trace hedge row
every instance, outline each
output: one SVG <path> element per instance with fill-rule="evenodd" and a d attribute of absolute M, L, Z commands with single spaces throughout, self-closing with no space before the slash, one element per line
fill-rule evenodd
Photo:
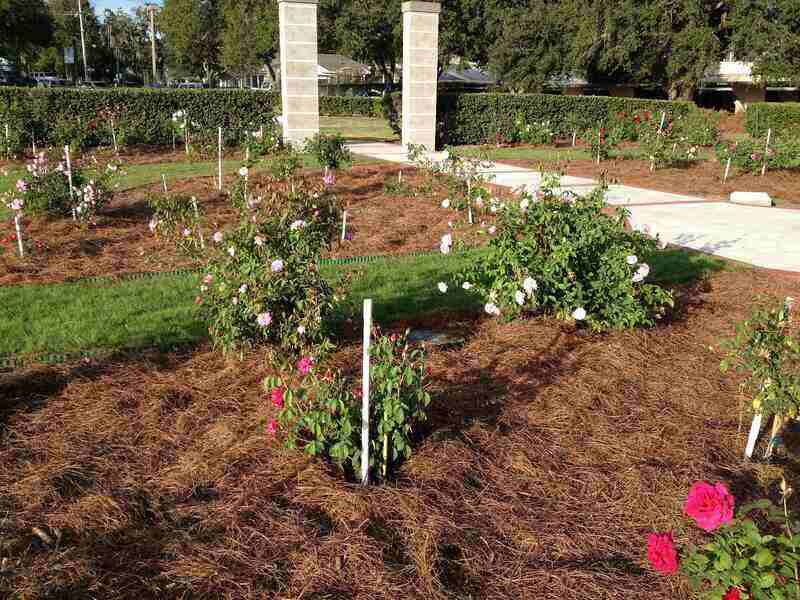
<path fill-rule="evenodd" d="M 592 128 L 622 112 L 630 113 L 648 110 L 656 114 L 663 112 L 670 118 L 687 114 L 693 107 L 692 103 L 628 98 L 591 96 L 570 96 L 539 94 L 446 94 L 438 96 L 438 140 L 444 144 L 478 144 L 494 142 L 500 136 L 506 139 L 511 139 L 516 128 L 515 121 L 520 114 L 528 122 L 550 121 L 550 125 L 558 135 L 571 134 L 564 123 L 569 115 L 573 115 L 579 128 Z"/>
<path fill-rule="evenodd" d="M 746 128 L 751 135 L 762 138 L 767 132 L 771 127 L 774 133 L 784 132 L 788 130 L 800 128 L 800 103 L 769 103 L 764 102 L 751 104 L 746 111 Z"/>
<path fill-rule="evenodd" d="M 381 98 L 356 97 L 340 96 L 320 96 L 320 114 L 327 116 L 380 116 L 382 113 L 382 102 Z"/>
<path fill-rule="evenodd" d="M 50 141 L 59 123 L 69 119 L 90 125 L 95 143 L 108 143 L 110 139 L 109 115 L 114 115 L 117 126 L 124 129 L 127 143 L 170 144 L 173 136 L 168 122 L 172 114 L 179 110 L 187 111 L 190 119 L 204 129 L 214 129 L 221 125 L 228 130 L 254 129 L 271 122 L 275 114 L 280 113 L 280 96 L 272 93 L 248 90 L 215 90 L 135 89 L 126 88 L 106 89 L 20 88 L 0 87 L 0 121 L 11 106 L 11 120 L 20 121 L 27 138 L 34 134 L 38 142 Z M 368 98 L 320 96 L 320 112 L 324 115 L 373 115 L 377 109 L 380 114 L 380 103 Z"/>

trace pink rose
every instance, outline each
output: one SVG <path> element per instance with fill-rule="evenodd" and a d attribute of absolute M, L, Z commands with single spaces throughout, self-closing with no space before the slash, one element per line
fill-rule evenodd
<path fill-rule="evenodd" d="M 273 419 L 268 423 L 268 424 L 267 428 L 269 433 L 272 435 L 276 435 L 279 427 L 277 420 Z"/>
<path fill-rule="evenodd" d="M 685 514 L 693 518 L 699 527 L 707 532 L 714 531 L 722 525 L 730 523 L 733 519 L 734 499 L 724 484 L 718 483 L 714 486 L 706 482 L 700 481 L 694 483 L 690 489 L 684 510 Z"/>
<path fill-rule="evenodd" d="M 658 572 L 667 575 L 676 573 L 679 568 L 677 553 L 674 542 L 673 537 L 671 533 L 653 533 L 648 535 L 648 543 L 647 556 L 653 568 Z"/>
<path fill-rule="evenodd" d="M 272 390 L 271 395 L 271 399 L 272 403 L 275 407 L 279 409 L 283 409 L 284 405 L 284 390 L 281 386 Z"/>
<path fill-rule="evenodd" d="M 303 375 L 307 375 L 310 371 L 314 364 L 314 360 L 313 357 L 307 356 L 300 359 L 297 364 L 297 368 L 299 372 Z"/>

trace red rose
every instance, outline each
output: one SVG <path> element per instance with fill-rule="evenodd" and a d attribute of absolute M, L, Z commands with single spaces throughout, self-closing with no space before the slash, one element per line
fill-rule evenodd
<path fill-rule="evenodd" d="M 722 600 L 741 600 L 741 596 L 740 592 L 738 588 L 731 588 L 725 595 Z"/>
<path fill-rule="evenodd" d="M 271 395 L 271 399 L 272 403 L 276 408 L 281 409 L 284 407 L 284 391 L 282 387 L 279 387 L 272 390 Z"/>
<path fill-rule="evenodd" d="M 706 482 L 701 481 L 696 483 L 691 487 L 684 510 L 688 516 L 692 517 L 700 528 L 707 532 L 714 531 L 722 525 L 730 523 L 733 519 L 734 499 L 724 484 L 720 483 L 712 485 Z"/>
<path fill-rule="evenodd" d="M 676 573 L 679 568 L 677 553 L 671 533 L 653 533 L 648 535 L 648 543 L 647 556 L 653 568 L 658 572 L 667 575 Z"/>

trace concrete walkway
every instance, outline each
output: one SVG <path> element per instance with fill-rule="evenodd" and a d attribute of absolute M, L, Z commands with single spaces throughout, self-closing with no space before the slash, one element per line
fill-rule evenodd
<path fill-rule="evenodd" d="M 669 243 L 761 267 L 787 271 L 800 272 L 800 210 L 749 207 L 684 195 L 663 192 L 621 185 L 610 185 L 605 197 L 609 204 L 627 206 L 631 213 L 631 224 L 636 227 L 648 226 L 652 232 Z M 528 191 L 538 191 L 542 173 L 515 166 L 493 163 L 483 173 L 492 177 L 491 182 L 500 186 Z M 379 143 L 354 143 L 349 146 L 353 153 L 390 162 L 410 164 L 408 157 L 399 144 Z M 565 176 L 561 180 L 561 189 L 581 194 L 587 193 L 598 184 L 594 180 Z M 444 160 L 445 153 L 429 153 L 430 158 L 435 161 Z"/>

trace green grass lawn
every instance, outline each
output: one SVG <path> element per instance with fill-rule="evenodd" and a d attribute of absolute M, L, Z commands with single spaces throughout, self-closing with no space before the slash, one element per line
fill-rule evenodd
<path fill-rule="evenodd" d="M 39 355 L 47 353 L 71 353 L 99 349 L 132 349 L 148 347 L 170 348 L 176 345 L 200 341 L 207 336 L 194 301 L 197 291 L 198 275 L 174 275 L 106 284 L 77 283 L 35 286 L 16 286 L 0 288 L 0 303 L 4 308 L 0 321 L 0 355 Z M 345 300 L 336 319 L 358 318 L 364 298 L 373 298 L 375 320 L 385 323 L 406 320 L 442 311 L 480 311 L 478 299 L 456 288 L 442 295 L 437 288 L 438 281 L 452 282 L 454 275 L 467 263 L 466 255 L 437 256 L 394 259 L 353 266 L 325 266 L 322 272 L 335 287 L 347 277 L 350 281 Z M 677 250 L 667 250 L 652 260 L 653 278 L 661 283 L 685 283 L 724 267 L 725 262 L 709 256 Z"/>
<path fill-rule="evenodd" d="M 340 117 L 320 116 L 320 129 L 322 133 L 338 133 L 348 140 L 367 141 L 395 141 L 399 139 L 390 127 L 387 120 L 383 118 L 361 117 Z"/>

